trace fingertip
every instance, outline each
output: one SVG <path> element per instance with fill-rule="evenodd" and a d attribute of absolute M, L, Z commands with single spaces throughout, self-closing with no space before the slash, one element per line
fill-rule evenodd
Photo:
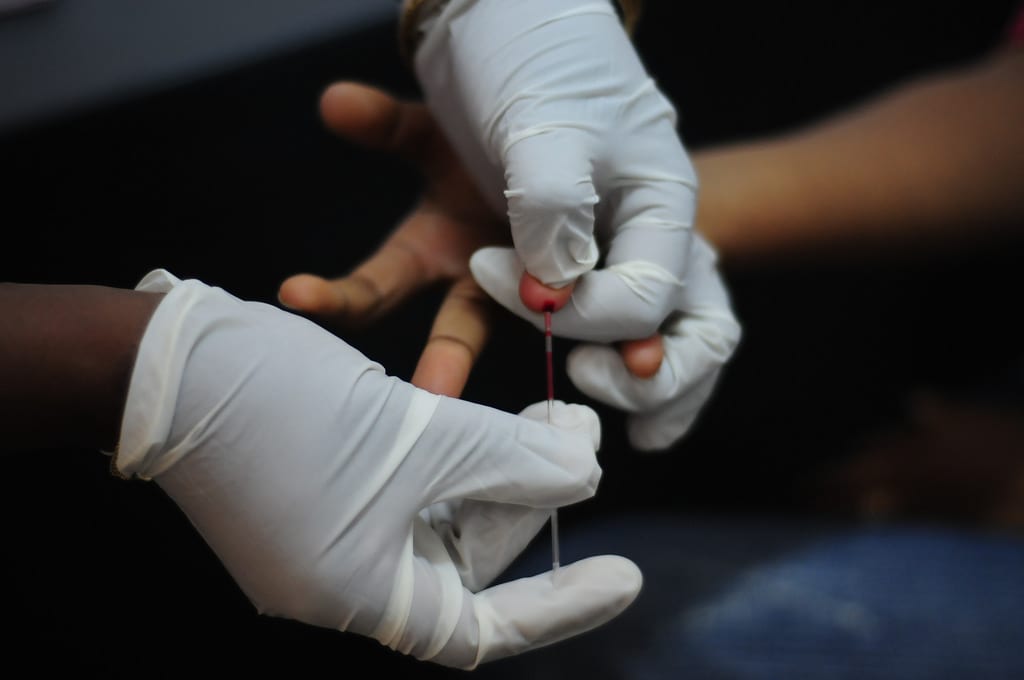
<path fill-rule="evenodd" d="M 523 303 L 529 309 L 536 312 L 544 312 L 548 311 L 555 312 L 565 306 L 570 298 L 575 284 L 571 283 L 561 288 L 550 287 L 542 283 L 535 277 L 527 272 L 523 272 L 519 287 L 519 293 Z"/>
<path fill-rule="evenodd" d="M 278 300 L 284 306 L 290 309 L 300 311 L 320 311 L 325 305 L 325 290 L 329 285 L 323 278 L 309 274 L 299 274 L 288 278 L 281 285 L 278 292 Z"/>
<path fill-rule="evenodd" d="M 344 98 L 346 92 L 350 90 L 355 84 L 348 81 L 339 81 L 330 84 L 321 91 L 320 101 L 322 105 L 326 103 L 333 102 L 340 98 Z"/>
<path fill-rule="evenodd" d="M 661 334 L 655 334 L 649 338 L 640 340 L 625 341 L 620 344 L 620 352 L 627 369 L 636 377 L 643 379 L 648 379 L 654 376 L 659 370 L 664 357 L 664 349 L 663 340 Z"/>
<path fill-rule="evenodd" d="M 363 87 L 351 82 L 343 81 L 330 84 L 321 93 L 319 102 L 320 110 L 322 117 L 328 120 L 334 118 L 333 114 L 352 100 L 352 94 Z"/>
<path fill-rule="evenodd" d="M 320 98 L 320 114 L 326 125 L 335 132 L 344 136 L 355 136 L 354 141 L 373 144 L 378 142 L 393 117 L 393 106 L 395 101 L 391 96 L 376 88 L 355 82 L 343 81 L 331 85 L 325 89 Z"/>

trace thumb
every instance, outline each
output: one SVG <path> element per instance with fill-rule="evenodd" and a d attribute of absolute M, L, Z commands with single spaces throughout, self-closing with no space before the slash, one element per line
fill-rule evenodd
<path fill-rule="evenodd" d="M 477 627 L 474 631 L 460 626 L 455 631 L 449 643 L 436 660 L 444 664 L 448 655 L 467 649 L 463 639 L 479 636 L 476 659 L 468 668 L 552 644 L 599 627 L 621 613 L 635 600 L 642 586 L 642 575 L 636 564 L 624 557 L 605 555 L 585 559 L 546 573 L 497 585 L 472 596 L 469 604 L 475 612 Z M 451 664 L 465 667 L 464 663 Z"/>

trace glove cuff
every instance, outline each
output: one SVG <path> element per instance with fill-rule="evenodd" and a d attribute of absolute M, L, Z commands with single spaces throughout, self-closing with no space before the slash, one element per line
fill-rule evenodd
<path fill-rule="evenodd" d="M 403 0 L 398 26 L 398 48 L 403 61 L 411 67 L 414 54 L 425 32 L 422 28 L 425 20 L 431 17 L 437 17 L 450 0 Z M 632 37 L 642 11 L 643 0 L 611 0 L 618 10 L 627 33 Z"/>
<path fill-rule="evenodd" d="M 111 473 L 124 479 L 139 478 L 148 480 L 169 468 L 181 454 L 165 455 L 164 448 L 170 432 L 181 379 L 191 348 L 206 329 L 203 324 L 184 323 L 185 317 L 203 300 L 208 298 L 211 288 L 197 280 L 182 281 L 165 270 L 158 269 L 146 274 L 135 290 L 166 293 L 165 297 L 157 307 L 141 340 L 128 391 L 118 444 L 111 461 Z"/>

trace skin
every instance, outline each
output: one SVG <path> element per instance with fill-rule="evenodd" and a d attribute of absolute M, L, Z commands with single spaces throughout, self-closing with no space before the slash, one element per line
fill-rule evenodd
<path fill-rule="evenodd" d="M 4 445 L 19 448 L 47 448 L 63 446 L 79 446 L 112 451 L 116 445 L 131 374 L 140 339 L 162 295 L 98 286 L 0 283 L 0 318 L 4 319 L 0 340 L 0 429 Z"/>
<path fill-rule="evenodd" d="M 476 284 L 467 268 L 470 255 L 481 246 L 511 243 L 506 229 L 487 207 L 422 103 L 400 101 L 377 89 L 354 83 L 338 83 L 328 88 L 321 97 L 320 108 L 325 127 L 348 141 L 406 158 L 419 167 L 427 182 L 421 200 L 371 257 L 345 276 L 329 279 L 311 274 L 294 275 L 281 284 L 278 297 L 285 306 L 306 313 L 326 317 L 342 325 L 356 326 L 374 321 L 423 288 L 443 281 L 451 286 L 439 309 L 429 337 L 411 381 L 418 386 L 438 394 L 459 396 L 474 362 L 487 340 L 493 303 Z"/>
<path fill-rule="evenodd" d="M 778 258 L 813 256 L 841 257 L 853 253 L 869 257 L 898 256 L 938 250 L 953 250 L 1007 235 L 1007 226 L 1019 225 L 1024 212 L 1024 64 L 1024 49 L 1000 50 L 973 64 L 920 77 L 882 93 L 856 107 L 794 133 L 707 150 L 694 156 L 702 191 L 698 203 L 697 225 L 716 247 L 724 263 L 741 267 Z"/>

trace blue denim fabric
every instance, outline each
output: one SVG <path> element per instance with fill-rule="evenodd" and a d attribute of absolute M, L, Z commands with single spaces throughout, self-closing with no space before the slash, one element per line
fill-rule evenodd
<path fill-rule="evenodd" d="M 632 516 L 577 526 L 562 525 L 562 563 L 601 553 L 617 553 L 635 560 L 644 572 L 644 588 L 634 605 L 617 619 L 588 634 L 517 657 L 484 665 L 473 674 L 481 678 L 688 679 L 788 679 L 815 678 L 870 679 L 1024 678 L 1024 538 L 994 533 L 973 533 L 941 527 L 828 525 L 796 519 L 696 518 L 681 516 Z M 550 544 L 544 535 L 501 580 L 532 574 L 550 567 Z"/>

